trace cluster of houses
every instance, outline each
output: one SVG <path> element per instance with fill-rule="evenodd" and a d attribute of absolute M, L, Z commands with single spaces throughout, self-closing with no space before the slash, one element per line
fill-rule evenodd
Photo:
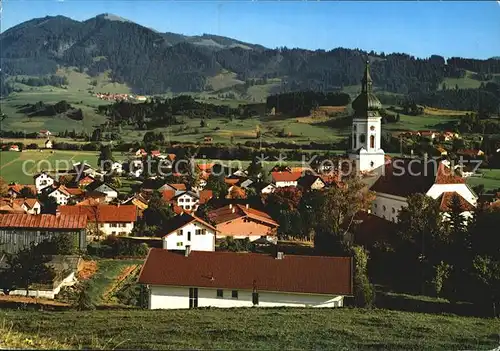
<path fill-rule="evenodd" d="M 143 102 L 147 100 L 146 96 L 128 94 L 108 93 L 95 93 L 94 96 L 102 100 L 109 101 L 132 101 Z"/>
<path fill-rule="evenodd" d="M 271 181 L 267 183 L 249 176 L 246 170 L 240 169 L 229 173 L 223 178 L 229 190 L 225 199 L 215 199 L 212 189 L 207 189 L 207 180 L 214 171 L 215 164 L 198 164 L 199 183 L 193 188 L 184 183 L 165 183 L 156 189 L 143 188 L 126 198 L 120 198 L 118 189 L 103 181 L 103 174 L 89 165 L 80 163 L 67 173 L 77 176 L 70 187 L 46 172 L 36 174 L 33 185 L 9 185 L 9 198 L 3 199 L 0 206 L 0 242 L 6 242 L 7 251 L 13 252 L 34 242 L 62 233 L 74 236 L 80 248 L 84 251 L 89 240 L 99 240 L 110 235 L 131 236 L 138 220 L 147 208 L 155 190 L 175 213 L 161 233 L 161 248 L 151 248 L 138 277 L 138 283 L 147 286 L 149 309 L 211 307 L 282 306 L 340 307 L 344 305 L 344 298 L 353 295 L 353 262 L 351 257 L 337 257 L 288 255 L 276 249 L 274 254 L 217 251 L 218 240 L 227 238 L 246 239 L 256 244 L 273 245 L 277 243 L 279 223 L 262 208 L 251 203 L 241 195 L 253 188 L 253 193 L 265 196 L 282 188 L 299 188 L 303 191 L 320 191 L 338 185 L 336 177 L 324 173 L 324 167 L 277 167 L 271 171 Z M 449 213 L 451 200 L 458 197 L 464 219 L 467 220 L 478 203 L 478 197 L 465 182 L 462 171 L 443 160 L 427 163 L 412 159 L 398 159 L 387 156 L 381 148 L 381 118 L 377 110 L 382 106 L 372 92 L 372 83 L 367 64 L 362 84 L 362 93 L 353 103 L 355 114 L 352 133 L 352 147 L 346 160 L 354 165 L 354 170 L 367 187 L 376 194 L 369 210 L 358 213 L 352 234 L 354 238 L 370 237 L 377 231 L 383 231 L 397 222 L 399 213 L 410 195 L 420 193 L 439 200 L 445 221 Z M 25 198 L 27 186 L 34 194 L 53 197 L 58 205 L 56 215 L 40 214 L 40 203 L 34 198 Z M 175 160 L 175 154 L 162 155 L 158 149 L 148 153 L 141 148 L 134 152 L 138 167 L 146 157 Z M 142 175 L 131 166 L 127 171 L 118 162 L 111 167 L 118 173 L 138 177 Z M 211 205 L 203 215 L 196 211 L 207 202 Z"/>
<path fill-rule="evenodd" d="M 419 137 L 426 138 L 432 140 L 436 140 L 444 142 L 445 141 L 451 141 L 454 139 L 460 138 L 460 135 L 458 133 L 451 131 L 442 131 L 422 130 L 417 131 L 408 131 L 400 133 L 399 136 L 405 138 Z"/>

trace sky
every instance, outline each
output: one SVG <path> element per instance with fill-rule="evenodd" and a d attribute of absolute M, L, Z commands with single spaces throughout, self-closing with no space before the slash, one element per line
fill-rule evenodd
<path fill-rule="evenodd" d="M 189 35 L 197 35 L 205 33 L 221 35 L 273 48 L 282 46 L 329 50 L 337 47 L 354 48 L 385 53 L 402 52 L 419 57 L 428 57 L 434 53 L 447 57 L 457 56 L 483 59 L 500 55 L 500 1 L 420 1 L 416 2 L 402 1 L 276 1 L 253 1 L 235 0 L 231 1 L 143 0 L 3 0 L 3 8 L 1 26 L 2 31 L 32 18 L 59 15 L 67 16 L 76 20 L 85 20 L 102 13 L 111 13 L 162 32 L 171 32 Z"/>

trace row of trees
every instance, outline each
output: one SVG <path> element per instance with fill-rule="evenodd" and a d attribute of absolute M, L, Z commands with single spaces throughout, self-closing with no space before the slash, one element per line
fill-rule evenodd
<path fill-rule="evenodd" d="M 295 116 L 300 116 L 309 115 L 312 109 L 321 106 L 347 106 L 350 102 L 350 96 L 345 93 L 326 93 L 310 91 L 297 91 L 299 92 L 284 93 L 268 96 L 266 102 L 266 107 L 268 110 L 275 109 L 276 113 L 280 113 L 289 114 Z"/>
<path fill-rule="evenodd" d="M 61 76 L 52 74 L 54 75 L 35 77 L 16 77 L 13 81 L 20 83 L 30 86 L 36 86 L 34 87 L 45 86 L 51 86 L 60 87 L 65 86 L 69 84 L 69 82 L 66 76 Z"/>

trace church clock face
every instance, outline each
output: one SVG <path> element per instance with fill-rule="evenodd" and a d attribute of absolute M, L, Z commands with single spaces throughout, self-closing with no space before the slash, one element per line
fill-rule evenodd
<path fill-rule="evenodd" d="M 370 129 L 372 131 L 376 130 L 375 129 L 375 126 L 371 126 Z"/>
<path fill-rule="evenodd" d="M 363 143 L 366 141 L 366 137 L 365 134 L 361 134 L 359 137 L 360 142 Z"/>

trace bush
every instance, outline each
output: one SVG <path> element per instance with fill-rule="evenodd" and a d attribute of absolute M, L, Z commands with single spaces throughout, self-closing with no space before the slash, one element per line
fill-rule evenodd
<path fill-rule="evenodd" d="M 143 243 L 137 243 L 129 239 L 123 238 L 118 237 L 113 235 L 109 235 L 106 239 L 99 243 L 92 243 L 88 245 L 87 250 L 88 254 L 94 256 L 105 258 L 109 258 L 122 256 L 126 256 L 143 257 L 147 255 L 149 248 L 147 244 Z"/>

